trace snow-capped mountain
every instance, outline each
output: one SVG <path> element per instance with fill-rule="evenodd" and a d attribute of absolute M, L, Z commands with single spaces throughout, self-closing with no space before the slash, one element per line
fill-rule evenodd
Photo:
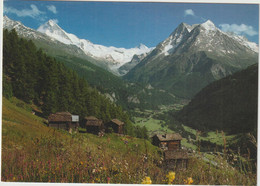
<path fill-rule="evenodd" d="M 226 34 L 230 37 L 234 39 L 240 43 L 241 45 L 245 46 L 250 49 L 253 50 L 253 51 L 258 53 L 259 51 L 259 47 L 256 43 L 248 41 L 246 37 L 237 35 L 233 33 L 224 33 Z"/>
<path fill-rule="evenodd" d="M 21 22 L 12 20 L 6 16 L 4 16 L 3 19 L 3 28 L 6 29 L 10 30 L 15 29 L 18 35 L 27 39 L 30 39 L 36 42 L 36 43 L 40 43 L 40 47 L 47 46 L 47 48 L 50 48 L 50 46 L 52 47 L 61 49 L 63 54 L 65 52 L 69 54 L 74 54 L 72 55 L 80 57 L 79 56 L 84 58 L 87 57 L 83 51 L 77 47 L 72 45 L 67 45 L 49 36 L 38 31 L 25 26 Z M 90 60 L 92 59 L 87 59 Z"/>
<path fill-rule="evenodd" d="M 3 19 L 3 28 L 8 29 L 8 30 L 15 29 L 18 33 L 19 31 L 19 35 L 32 39 L 37 38 L 46 39 L 50 39 L 48 40 L 52 39 L 50 38 L 44 34 L 42 34 L 36 31 L 35 30 L 25 26 L 20 22 L 18 21 L 14 21 L 10 19 L 6 16 L 4 16 Z"/>
<path fill-rule="evenodd" d="M 195 46 L 197 51 L 202 51 L 215 52 L 217 51 L 220 55 L 224 55 L 228 53 L 234 53 L 236 52 L 234 47 L 228 48 L 230 40 L 235 40 L 241 45 L 245 46 L 249 50 L 254 52 L 258 52 L 258 47 L 256 43 L 250 42 L 244 37 L 229 33 L 226 33 L 217 28 L 212 21 L 209 20 L 201 24 L 189 25 L 185 23 L 181 23 L 173 33 L 165 40 L 156 47 L 160 52 L 157 54 L 166 56 L 175 52 L 180 44 L 183 43 L 183 45 L 179 47 L 179 53 L 184 52 L 180 49 L 187 49 L 187 45 L 190 48 Z M 228 38 L 223 36 L 223 35 L 228 36 Z"/>
<path fill-rule="evenodd" d="M 86 54 L 97 59 L 100 59 L 105 60 L 111 62 L 111 68 L 116 69 L 123 65 L 124 64 L 131 61 L 132 57 L 135 55 L 139 55 L 141 54 L 150 52 L 153 48 L 149 48 L 142 44 L 141 44 L 137 47 L 128 49 L 122 48 L 117 48 L 112 46 L 108 47 L 102 45 L 94 44 L 91 42 L 85 39 L 80 39 L 76 36 L 74 34 L 68 33 L 58 26 L 54 21 L 50 20 L 49 21 L 42 25 L 37 29 L 38 31 L 58 40 L 59 41 L 65 44 L 70 45 L 74 45 L 78 47 L 83 50 Z"/>
<path fill-rule="evenodd" d="M 36 30 L 27 27 L 20 22 L 9 19 L 6 15 L 3 18 L 3 27 L 10 30 L 12 29 L 16 29 L 17 33 L 22 37 L 28 38 L 40 43 L 40 47 L 43 47 L 42 44 L 50 46 L 67 52 L 70 54 L 86 59 L 91 62 L 119 76 L 118 68 L 126 63 L 131 61 L 134 55 L 139 55 L 146 54 L 154 48 L 149 48 L 142 44 L 134 48 L 128 49 L 123 48 L 109 47 L 104 46 L 95 44 L 85 39 L 80 39 L 76 36 L 65 31 L 58 25 L 52 20 L 49 21 L 42 25 Z"/>
<path fill-rule="evenodd" d="M 189 25 L 185 23 L 181 23 L 165 40 L 158 44 L 154 50 L 152 51 L 124 76 L 127 80 L 150 84 L 155 87 L 171 91 L 176 95 L 183 97 L 191 98 L 196 93 L 211 82 L 226 76 L 232 74 L 236 71 L 243 69 L 250 65 L 258 62 L 258 48 L 257 43 L 249 42 L 246 38 L 232 34 L 224 32 L 217 28 L 212 21 L 209 20 L 201 24 Z"/>
<path fill-rule="evenodd" d="M 118 68 L 118 71 L 121 76 L 125 75 L 126 74 L 140 62 L 143 60 L 141 59 L 143 59 L 150 53 L 144 53 L 140 55 L 134 55 L 131 61 L 127 63 L 126 63 Z"/>

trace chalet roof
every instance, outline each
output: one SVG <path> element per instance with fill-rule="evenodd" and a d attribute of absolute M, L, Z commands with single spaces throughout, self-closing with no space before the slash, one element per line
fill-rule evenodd
<path fill-rule="evenodd" d="M 84 123 L 88 126 L 101 126 L 102 124 L 102 120 L 98 119 L 97 118 L 93 116 L 88 116 L 90 117 L 85 117 L 86 123 Z"/>
<path fill-rule="evenodd" d="M 50 121 L 55 122 L 60 122 L 58 121 L 67 122 L 71 122 L 72 120 L 72 115 L 68 112 L 58 112 L 54 114 L 50 114 L 48 118 L 49 123 Z"/>
<path fill-rule="evenodd" d="M 180 159 L 188 159 L 188 155 L 187 151 L 185 151 L 181 149 L 179 150 L 168 150 L 164 152 L 164 158 L 165 160 Z"/>
<path fill-rule="evenodd" d="M 98 120 L 96 117 L 92 116 L 89 116 L 84 118 L 87 120 Z"/>
<path fill-rule="evenodd" d="M 112 122 L 120 126 L 120 125 L 124 125 L 124 122 L 121 121 L 117 119 L 112 119 L 111 122 Z"/>
<path fill-rule="evenodd" d="M 175 133 L 173 134 L 158 134 L 154 135 L 157 136 L 160 141 L 169 141 L 178 140 L 182 140 L 182 138 L 180 134 L 179 133 Z"/>

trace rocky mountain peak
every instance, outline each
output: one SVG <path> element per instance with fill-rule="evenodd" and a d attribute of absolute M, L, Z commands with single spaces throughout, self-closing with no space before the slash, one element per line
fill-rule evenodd
<path fill-rule="evenodd" d="M 216 30 L 217 29 L 215 25 L 211 20 L 207 20 L 207 21 L 201 24 L 201 26 L 205 28 L 207 30 Z"/>
<path fill-rule="evenodd" d="M 50 20 L 46 23 L 52 27 L 56 25 L 57 25 L 55 21 L 54 20 Z"/>
<path fill-rule="evenodd" d="M 49 21 L 39 27 L 37 30 L 43 33 L 49 32 L 53 33 L 56 32 L 60 32 L 60 33 L 64 32 L 56 23 L 54 20 L 49 20 Z"/>
<path fill-rule="evenodd" d="M 142 43 L 140 43 L 137 47 L 138 49 L 142 49 L 146 50 L 149 49 L 147 46 Z"/>

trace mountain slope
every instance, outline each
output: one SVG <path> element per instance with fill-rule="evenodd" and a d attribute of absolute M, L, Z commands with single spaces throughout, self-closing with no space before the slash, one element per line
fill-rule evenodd
<path fill-rule="evenodd" d="M 103 68 L 119 76 L 117 69 L 122 65 L 130 61 L 134 55 L 139 55 L 150 52 L 154 48 L 149 48 L 142 44 L 134 48 L 129 49 L 112 47 L 108 47 L 100 45 L 95 44 L 85 39 L 80 39 L 76 36 L 65 31 L 54 22 L 55 21 L 50 20 L 44 24 L 39 27 L 37 31 L 32 29 L 25 26 L 21 23 L 10 19 L 6 16 L 4 16 L 3 21 L 3 27 L 10 30 L 13 28 L 15 28 L 20 36 L 36 41 L 40 41 L 39 44 L 41 46 L 48 46 L 51 54 L 54 47 L 56 53 L 59 49 L 58 53 L 62 55 L 64 52 L 87 60 L 94 64 Z M 58 55 L 54 54 L 52 55 Z"/>
<path fill-rule="evenodd" d="M 77 47 L 73 45 L 67 45 L 46 35 L 34 30 L 24 26 L 22 23 L 15 21 L 11 20 L 7 17 L 5 17 L 3 27 L 9 30 L 15 29 L 20 37 L 32 40 L 38 48 L 42 48 L 44 52 L 51 56 L 55 57 L 56 59 L 77 72 L 80 76 L 87 80 L 90 85 L 97 88 L 100 92 L 104 94 L 112 101 L 120 105 L 126 109 L 131 109 L 135 107 L 139 107 L 148 109 L 155 108 L 159 105 L 166 104 L 166 105 L 175 103 L 178 99 L 173 95 L 167 92 L 161 90 L 148 88 L 139 83 L 129 83 L 107 71 L 105 65 L 101 68 L 95 64 L 101 64 L 97 61 L 93 62 L 94 59 L 85 55 L 82 50 Z"/>
<path fill-rule="evenodd" d="M 162 154 L 158 154 L 159 148 L 152 145 L 148 140 L 140 139 L 128 136 L 119 136 L 115 134 L 107 134 L 102 137 L 87 133 L 83 128 L 81 133 L 73 134 L 72 135 L 65 131 L 52 128 L 46 125 L 46 120 L 37 116 L 32 114 L 30 105 L 16 99 L 8 100 L 3 97 L 2 136 L 2 149 L 1 154 L 2 160 L 1 173 L 1 181 L 8 182 L 54 182 L 61 183 L 65 182 L 72 183 L 90 183 L 94 181 L 97 183 L 106 183 L 110 181 L 106 178 L 109 177 L 111 183 L 140 183 L 143 177 L 139 175 L 148 167 L 150 171 L 163 173 L 160 168 L 156 166 L 155 162 L 149 160 L 140 172 L 136 172 L 143 160 L 144 153 L 148 157 L 159 162 Z M 119 170 L 121 177 L 119 181 L 118 177 Z M 126 139 L 128 143 L 125 144 Z"/>
<path fill-rule="evenodd" d="M 58 54 L 66 53 L 70 54 L 74 54 L 75 56 L 84 57 L 85 57 L 85 55 L 83 51 L 82 51 L 77 47 L 70 45 L 66 45 L 62 43 L 57 40 L 50 37 L 45 34 L 39 32 L 35 30 L 25 26 L 20 22 L 9 19 L 7 16 L 4 16 L 3 19 L 3 28 L 6 29 L 10 30 L 15 29 L 20 37 L 22 37 L 33 40 L 34 41 L 39 41 L 43 44 L 41 45 L 47 45 L 47 46 L 56 48 L 56 53 L 58 48 L 59 50 Z"/>
<path fill-rule="evenodd" d="M 164 41 L 157 45 L 157 47 L 127 74 L 123 77 L 134 82 L 139 82 L 148 83 L 156 87 L 170 91 L 180 97 L 191 98 L 204 87 L 215 80 L 222 78 L 257 62 L 258 58 L 257 45 L 247 41 L 241 37 L 231 35 L 223 32 L 217 28 L 215 26 L 210 20 L 202 24 L 190 26 L 184 23 L 180 24 L 172 34 Z"/>
<path fill-rule="evenodd" d="M 215 130 L 217 129 L 226 131 L 232 133 L 237 133 L 256 132 L 257 128 L 257 114 L 258 80 L 258 65 L 256 64 L 251 66 L 244 70 L 237 72 L 234 74 L 214 82 L 207 86 L 196 95 L 187 106 L 184 107 L 176 116 L 179 120 L 185 124 L 197 129 L 204 130 Z"/>
<path fill-rule="evenodd" d="M 127 63 L 126 63 L 118 68 L 118 71 L 120 75 L 124 75 L 126 74 L 133 68 L 143 59 L 149 54 L 145 53 L 144 54 L 138 55 L 134 55 L 131 61 Z"/>
<path fill-rule="evenodd" d="M 103 96 L 99 92 L 88 85 L 87 81 L 79 77 L 76 73 L 59 62 L 43 53 L 42 50 L 38 50 L 32 42 L 18 37 L 15 30 L 9 31 L 5 29 L 3 34 L 4 38 L 3 49 L 3 76 L 4 82 L 3 91 L 3 95 L 8 98 L 14 96 L 28 103 L 32 103 L 36 105 L 42 110 L 42 114 L 46 117 L 52 113 L 68 111 L 73 114 L 78 114 L 82 119 L 86 116 L 93 115 L 101 119 L 105 122 L 117 117 L 127 125 L 129 124 L 129 117 L 127 113 L 123 112 L 122 108 L 116 105 Z"/>

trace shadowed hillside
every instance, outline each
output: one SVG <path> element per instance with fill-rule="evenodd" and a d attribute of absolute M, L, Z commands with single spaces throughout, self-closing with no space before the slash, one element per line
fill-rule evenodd
<path fill-rule="evenodd" d="M 204 130 L 213 130 L 218 129 L 226 131 L 230 133 L 239 133 L 254 132 L 256 135 L 257 125 L 257 111 L 258 69 L 258 65 L 256 64 L 249 67 L 245 70 L 238 72 L 233 75 L 227 77 L 212 83 L 206 87 L 195 96 L 187 106 L 186 106 L 176 115 L 179 120 L 185 124 L 197 129 Z"/>

